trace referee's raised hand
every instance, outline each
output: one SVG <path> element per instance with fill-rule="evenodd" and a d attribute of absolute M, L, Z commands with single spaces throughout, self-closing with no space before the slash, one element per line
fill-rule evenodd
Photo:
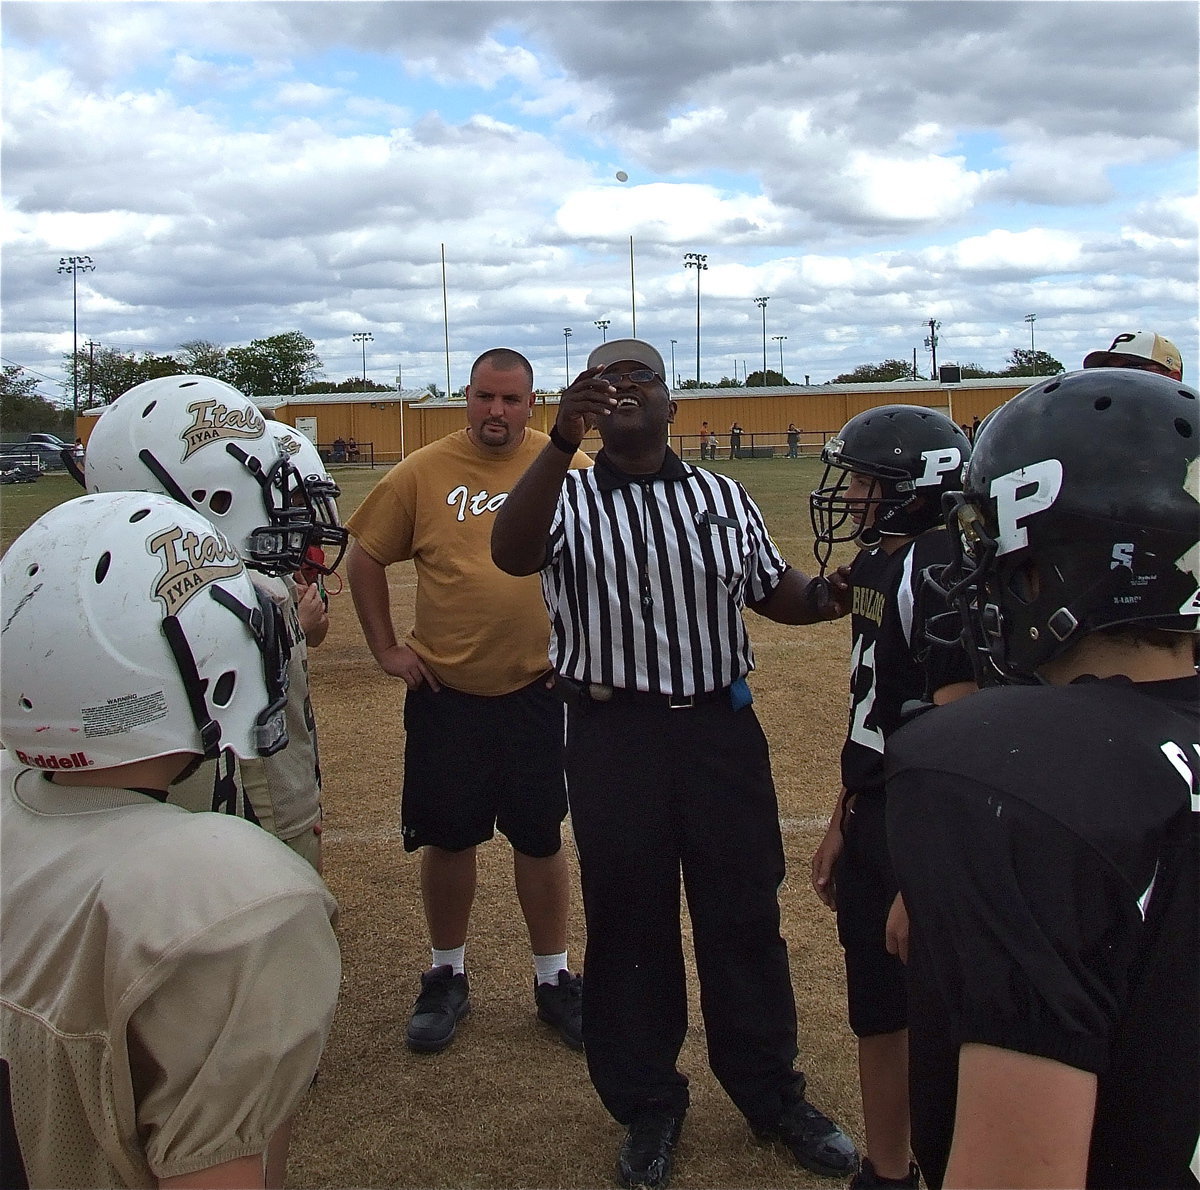
<path fill-rule="evenodd" d="M 616 388 L 600 376 L 606 367 L 602 365 L 583 371 L 561 394 L 556 425 L 559 434 L 569 442 L 578 445 L 586 433 L 595 426 L 600 418 L 609 414 L 616 405 Z"/>

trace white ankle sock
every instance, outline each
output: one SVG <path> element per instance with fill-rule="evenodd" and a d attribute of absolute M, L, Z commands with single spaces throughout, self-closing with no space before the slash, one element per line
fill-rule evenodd
<path fill-rule="evenodd" d="M 567 951 L 558 954 L 548 955 L 532 955 L 538 984 L 557 984 L 558 973 L 562 970 L 567 970 Z"/>
<path fill-rule="evenodd" d="M 442 950 L 432 948 L 432 966 L 451 965 L 454 974 L 464 973 L 465 967 L 465 944 L 457 948 Z"/>

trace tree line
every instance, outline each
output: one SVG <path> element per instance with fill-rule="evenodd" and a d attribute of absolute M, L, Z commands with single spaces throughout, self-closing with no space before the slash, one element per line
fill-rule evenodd
<path fill-rule="evenodd" d="M 339 381 L 319 379 L 323 366 L 312 340 L 296 330 L 227 348 L 206 340 L 188 340 L 173 354 L 122 352 L 112 348 L 89 349 L 64 355 L 64 394 L 70 407 L 63 409 L 36 393 L 38 381 L 18 366 L 5 366 L 0 374 L 0 421 L 6 435 L 45 430 L 72 437 L 75 373 L 78 368 L 78 404 L 81 409 L 110 404 L 126 390 L 146 380 L 183 373 L 211 376 L 225 381 L 247 394 L 303 394 L 389 390 L 387 386 L 358 376 Z M 1066 370 L 1059 361 L 1044 351 L 1012 350 L 1004 369 L 992 372 L 972 363 L 960 365 L 963 379 L 998 377 L 1034 377 L 1058 374 Z M 866 383 L 921 379 L 910 361 L 891 359 L 862 365 L 832 378 L 831 383 Z M 791 383 L 780 371 L 753 371 L 743 380 L 724 376 L 717 382 L 683 380 L 681 389 L 716 389 L 785 386 Z M 427 386 L 433 396 L 442 395 L 436 384 Z"/>

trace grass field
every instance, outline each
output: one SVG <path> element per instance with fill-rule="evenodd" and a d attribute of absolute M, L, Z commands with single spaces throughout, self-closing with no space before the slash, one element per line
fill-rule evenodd
<path fill-rule="evenodd" d="M 428 953 L 415 856 L 403 854 L 397 820 L 403 749 L 403 685 L 380 673 L 364 644 L 347 590 L 331 598 L 331 632 L 311 657 L 313 696 L 320 731 L 326 819 L 326 877 L 340 904 L 344 978 L 338 1015 L 317 1084 L 297 1118 L 288 1184 L 301 1187 L 591 1187 L 611 1185 L 621 1129 L 606 1115 L 590 1087 L 584 1061 L 535 1020 L 528 946 L 512 888 L 510 850 L 502 837 L 480 850 L 479 883 L 468 953 L 474 1009 L 451 1047 L 439 1056 L 413 1056 L 402 1043 L 407 1018 Z M 838 789 L 837 760 L 845 725 L 848 623 L 791 629 L 748 615 L 758 666 L 751 679 L 757 710 L 771 745 L 789 873 L 780 895 L 800 1018 L 801 1067 L 808 1072 L 811 1097 L 861 1140 L 854 1043 L 845 1023 L 843 973 L 833 920 L 808 887 L 808 866 Z M 679 1148 L 674 1188 L 833 1186 L 804 1172 L 775 1150 L 759 1147 L 707 1068 L 693 971 L 690 1033 L 680 1064 L 691 1078 L 693 1103 Z M 805 572 L 813 568 L 806 496 L 821 475 L 815 461 L 777 459 L 716 463 L 714 469 L 738 478 L 757 499 L 782 553 Z M 51 475 L 32 485 L 0 489 L 0 542 L 4 546 L 43 510 L 78 493 L 68 477 Z M 401 634 L 411 621 L 415 577 L 410 563 L 389 569 L 394 619 Z M 382 474 L 364 469 L 339 471 L 342 515 L 348 515 Z M 585 939 L 577 895 L 571 915 L 571 964 L 580 969 Z"/>

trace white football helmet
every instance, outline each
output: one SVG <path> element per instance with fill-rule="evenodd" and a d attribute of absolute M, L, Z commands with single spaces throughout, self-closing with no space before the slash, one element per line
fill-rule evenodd
<path fill-rule="evenodd" d="M 89 441 L 85 467 L 86 488 L 92 492 L 133 490 L 160 492 L 205 515 L 236 547 L 249 567 L 275 575 L 297 571 L 318 525 L 299 476 L 281 454 L 262 414 L 248 398 L 227 383 L 206 376 L 180 375 L 149 380 L 126 391 L 100 416 Z"/>
<path fill-rule="evenodd" d="M 284 456 L 300 476 L 316 521 L 316 530 L 310 544 L 306 568 L 321 574 L 331 574 L 340 562 L 348 545 L 348 532 L 341 524 L 336 502 L 341 493 L 339 487 L 329 474 L 317 449 L 304 433 L 282 422 L 268 419 L 267 427 Z"/>
<path fill-rule="evenodd" d="M 287 637 L 278 609 L 257 592 L 236 549 L 205 517 L 158 493 L 124 492 L 83 495 L 50 510 L 24 532 L 0 560 L 0 604 L 4 678 L 0 693 L 0 740 L 23 763 L 44 769 L 103 768 L 185 751 L 213 758 L 226 748 L 247 759 L 278 752 L 286 743 Z"/>

